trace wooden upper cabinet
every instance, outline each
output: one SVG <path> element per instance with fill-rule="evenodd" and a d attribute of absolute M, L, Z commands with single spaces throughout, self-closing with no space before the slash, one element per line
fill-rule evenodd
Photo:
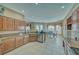
<path fill-rule="evenodd" d="M 8 21 L 8 27 L 9 29 L 7 30 L 12 31 L 14 31 L 14 19 L 10 18 L 8 19 L 9 23 Z"/>
<path fill-rule="evenodd" d="M 5 30 L 10 31 L 14 31 L 14 19 L 10 18 L 8 18 L 4 21 L 6 21 L 5 25 L 6 23 L 7 25 L 8 26 L 4 25 L 8 28 Z"/>
<path fill-rule="evenodd" d="M 17 30 L 17 20 L 14 19 L 14 30 Z"/>
<path fill-rule="evenodd" d="M 24 28 L 26 24 L 26 22 L 21 20 L 14 19 L 9 17 L 4 16 L 0 16 L 0 31 L 15 31 L 24 30 Z"/>
<path fill-rule="evenodd" d="M 5 20 L 7 25 L 7 29 L 5 30 L 10 31 L 12 30 L 12 20 L 9 18 L 8 18 Z"/>
<path fill-rule="evenodd" d="M 14 28 L 15 26 L 15 31 L 18 31 L 19 29 L 19 24 L 20 26 L 19 20 L 15 20 L 15 24 Z"/>
<path fill-rule="evenodd" d="M 8 24 L 9 26 L 8 19 L 7 17 L 3 17 L 3 30 L 6 31 L 8 30 Z"/>
<path fill-rule="evenodd" d="M 3 17 L 0 16 L 0 31 L 4 30 L 3 29 Z"/>
<path fill-rule="evenodd" d="M 67 24 L 72 24 L 73 21 L 72 20 L 70 16 L 67 20 Z"/>
<path fill-rule="evenodd" d="M 14 19 L 8 17 L 2 16 L 0 16 L 0 31 L 13 31 L 14 29 Z"/>
<path fill-rule="evenodd" d="M 22 21 L 22 26 L 25 26 L 26 24 L 26 22 L 24 21 Z"/>
<path fill-rule="evenodd" d="M 16 31 L 23 30 L 25 25 L 25 22 L 20 20 L 15 20 L 15 29 Z"/>
<path fill-rule="evenodd" d="M 25 30 L 25 21 L 22 21 L 21 24 L 21 28 L 22 26 L 21 30 Z"/>
<path fill-rule="evenodd" d="M 13 18 L 12 20 L 11 23 L 12 21 L 11 30 L 14 31 L 14 25 L 15 27 L 14 20 Z"/>
<path fill-rule="evenodd" d="M 9 26 L 8 19 L 7 17 L 3 17 L 3 31 L 7 31 L 8 29 L 8 24 Z"/>

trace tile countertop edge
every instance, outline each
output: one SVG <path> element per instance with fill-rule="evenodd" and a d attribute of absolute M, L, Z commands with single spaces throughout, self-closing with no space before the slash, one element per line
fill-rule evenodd
<path fill-rule="evenodd" d="M 26 32 L 24 31 L 0 31 L 0 35 L 5 34 L 10 34 L 15 33 Z"/>
<path fill-rule="evenodd" d="M 27 34 L 19 35 L 18 33 L 17 35 L 13 35 L 5 37 L 0 38 L 0 44 L 5 40 L 8 38 L 10 38 L 19 36 L 22 37 L 20 36 L 25 37 L 29 37 L 25 35 Z"/>

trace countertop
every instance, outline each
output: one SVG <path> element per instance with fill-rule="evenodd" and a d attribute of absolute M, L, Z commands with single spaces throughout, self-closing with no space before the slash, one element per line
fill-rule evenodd
<path fill-rule="evenodd" d="M 1 35 L 0 40 L 0 44 L 5 40 L 8 38 L 10 38 L 19 36 L 22 37 L 20 36 L 24 37 L 28 37 L 28 35 L 26 34 L 19 35 L 19 33 L 15 34 L 12 34 L 8 35 L 10 34 L 5 35 Z"/>
<path fill-rule="evenodd" d="M 75 48 L 79 48 L 79 41 L 71 40 L 71 42 L 69 42 L 70 46 L 71 47 Z"/>

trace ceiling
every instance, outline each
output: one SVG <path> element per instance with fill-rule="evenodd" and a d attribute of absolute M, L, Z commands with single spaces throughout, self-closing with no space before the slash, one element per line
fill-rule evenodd
<path fill-rule="evenodd" d="M 31 22 L 53 22 L 61 20 L 67 15 L 67 12 L 69 12 L 73 6 L 75 4 L 71 3 L 37 3 L 39 4 L 31 3 L 3 3 L 0 5 L 3 5 L 9 8 L 11 8 L 19 12 L 24 14 L 26 19 Z"/>

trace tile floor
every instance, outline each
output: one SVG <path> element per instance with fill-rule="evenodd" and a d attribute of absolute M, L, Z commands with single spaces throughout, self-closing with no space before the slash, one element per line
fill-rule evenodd
<path fill-rule="evenodd" d="M 49 38 L 44 42 L 46 43 L 33 42 L 29 43 L 18 48 L 10 52 L 5 54 L 6 55 L 64 55 L 64 49 L 62 45 L 62 42 L 63 38 L 59 36 L 55 39 L 56 38 Z"/>

